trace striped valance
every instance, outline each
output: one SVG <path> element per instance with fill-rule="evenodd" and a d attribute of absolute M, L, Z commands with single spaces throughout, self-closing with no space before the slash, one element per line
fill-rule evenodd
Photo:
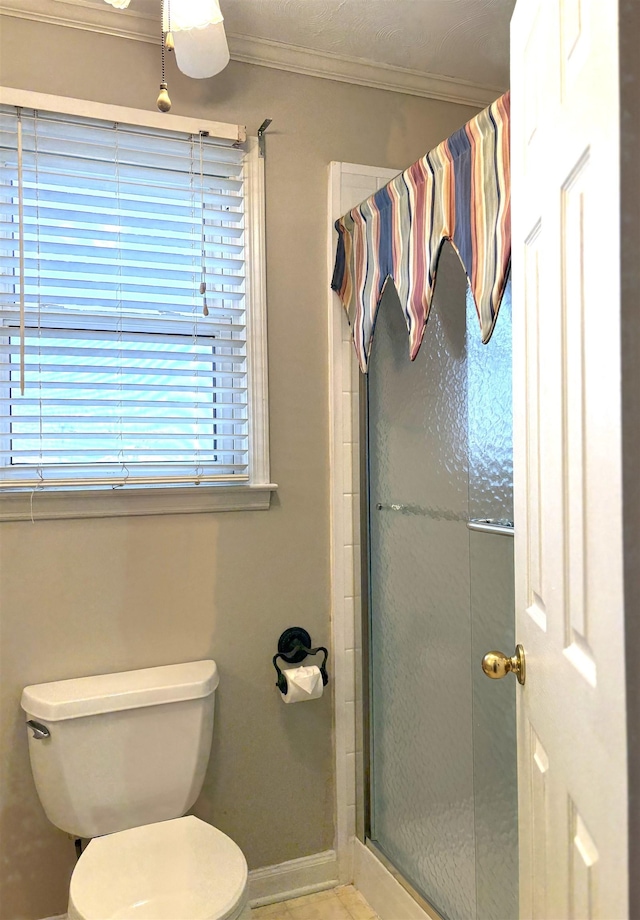
<path fill-rule="evenodd" d="M 411 359 L 415 359 L 421 344 L 435 286 L 438 260 L 444 240 L 450 240 L 464 267 L 477 310 L 484 344 L 490 340 L 509 273 L 511 245 L 510 219 L 509 96 L 508 92 L 449 138 L 336 222 L 339 237 L 332 287 L 341 298 L 353 328 L 354 343 L 362 372 L 366 372 L 377 311 L 386 284 L 391 278 L 397 290 L 408 327 Z"/>

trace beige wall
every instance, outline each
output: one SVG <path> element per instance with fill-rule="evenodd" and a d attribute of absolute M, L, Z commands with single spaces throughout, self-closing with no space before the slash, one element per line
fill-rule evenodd
<path fill-rule="evenodd" d="M 168 75 L 174 113 L 244 123 L 253 134 L 266 116 L 274 120 L 268 136 L 267 193 L 268 294 L 272 478 L 280 487 L 269 512 L 0 524 L 1 733 L 0 920 L 46 917 L 66 910 L 68 880 L 74 861 L 72 842 L 47 823 L 33 787 L 19 703 L 21 688 L 30 683 L 214 656 L 220 669 L 213 757 L 196 813 L 230 834 L 245 851 L 250 867 L 269 865 L 331 848 L 333 841 L 332 719 L 329 696 L 310 706 L 283 707 L 275 688 L 271 659 L 280 630 L 299 622 L 317 643 L 329 643 L 329 566 L 326 212 L 328 162 L 338 160 L 393 167 L 407 165 L 475 114 L 469 108 L 234 63 L 220 77 L 199 83 L 180 76 L 171 62 Z M 149 44 L 7 18 L 2 24 L 0 82 L 7 86 L 153 109 L 159 82 L 159 48 Z"/>

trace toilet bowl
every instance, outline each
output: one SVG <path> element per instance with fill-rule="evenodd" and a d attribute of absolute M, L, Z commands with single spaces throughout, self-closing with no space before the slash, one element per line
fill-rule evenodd
<path fill-rule="evenodd" d="M 189 816 L 127 830 L 92 840 L 78 862 L 71 879 L 68 913 L 69 920 L 199 920 L 248 920 L 250 913 L 247 901 L 247 864 L 240 848 L 221 831 L 193 816 Z"/>
<path fill-rule="evenodd" d="M 29 752 L 36 790 L 51 822 L 75 838 L 91 838 L 71 877 L 68 912 L 69 920 L 248 920 L 250 913 L 247 901 L 247 864 L 240 848 L 219 830 L 193 816 L 186 816 L 200 793 L 210 755 L 218 674 L 215 662 L 206 660 L 126 672 L 86 677 L 30 686 L 23 690 L 22 706 L 27 717 Z"/>

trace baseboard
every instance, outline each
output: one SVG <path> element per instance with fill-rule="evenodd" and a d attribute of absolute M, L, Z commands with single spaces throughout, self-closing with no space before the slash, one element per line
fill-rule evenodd
<path fill-rule="evenodd" d="M 330 850 L 324 852 L 255 870 L 249 871 L 249 898 L 252 908 L 312 893 L 338 886 L 338 863 L 336 851 Z"/>
<path fill-rule="evenodd" d="M 335 887 L 339 884 L 338 863 L 336 851 L 331 850 L 276 865 L 250 871 L 248 880 L 249 898 L 252 908 L 313 893 Z M 67 920 L 67 914 L 49 918 L 45 920 Z"/>
<path fill-rule="evenodd" d="M 354 843 L 354 884 L 381 920 L 397 920 L 401 917 L 405 920 L 439 920 L 438 915 L 422 908 L 392 874 L 360 840 L 356 839 Z"/>

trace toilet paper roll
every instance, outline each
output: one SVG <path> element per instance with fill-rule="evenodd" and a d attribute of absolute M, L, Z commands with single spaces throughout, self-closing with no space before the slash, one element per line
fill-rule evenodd
<path fill-rule="evenodd" d="M 282 700 L 286 703 L 296 703 L 320 698 L 323 694 L 324 686 L 320 669 L 316 666 L 294 668 L 284 671 L 287 682 L 287 691 Z"/>

